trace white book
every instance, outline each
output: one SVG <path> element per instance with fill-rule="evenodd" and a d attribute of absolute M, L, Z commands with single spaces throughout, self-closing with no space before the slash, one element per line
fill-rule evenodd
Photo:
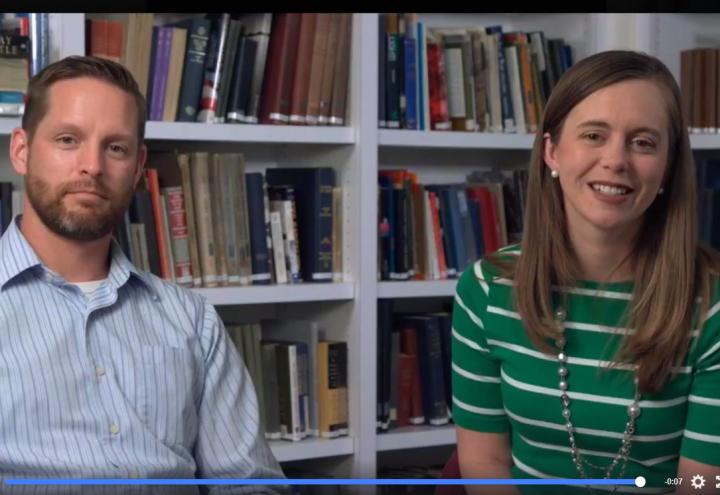
<path fill-rule="evenodd" d="M 526 123 L 523 94 L 518 58 L 517 46 L 511 45 L 504 48 L 505 55 L 512 100 L 515 123 L 515 132 L 520 133 L 527 133 L 528 131 Z"/>
<path fill-rule="evenodd" d="M 437 280 L 441 279 L 439 263 L 433 226 L 432 214 L 430 206 L 429 195 L 429 191 L 423 191 L 423 203 L 425 223 L 425 236 L 426 250 L 428 258 L 429 275 L 429 279 L 433 280 Z"/>
<path fill-rule="evenodd" d="M 286 265 L 285 253 L 283 237 L 281 216 L 279 211 L 270 211 L 270 223 L 272 246 L 272 251 L 274 259 L 274 265 L 276 281 L 277 284 L 288 284 L 288 279 Z"/>
<path fill-rule="evenodd" d="M 490 118 L 490 132 L 503 132 L 501 96 L 498 55 L 498 37 L 495 35 L 489 35 L 485 37 L 484 50 L 484 54 L 487 61 L 487 82 L 488 102 Z"/>

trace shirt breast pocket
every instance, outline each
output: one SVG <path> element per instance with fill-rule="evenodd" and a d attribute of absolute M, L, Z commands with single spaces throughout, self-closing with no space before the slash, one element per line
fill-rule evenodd
<path fill-rule="evenodd" d="M 146 425 L 162 442 L 171 447 L 178 445 L 189 446 L 196 433 L 196 414 L 193 397 L 193 356 L 189 350 L 167 346 L 142 346 L 141 351 L 141 395 L 143 403 L 141 408 L 143 419 Z"/>

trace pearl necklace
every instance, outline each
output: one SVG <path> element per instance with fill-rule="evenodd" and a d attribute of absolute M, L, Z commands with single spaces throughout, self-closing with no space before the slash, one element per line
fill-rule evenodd
<path fill-rule="evenodd" d="M 609 466 L 599 466 L 588 461 L 582 457 L 577 446 L 575 435 L 576 429 L 571 421 L 570 400 L 568 393 L 568 379 L 569 371 L 567 367 L 568 356 L 565 350 L 566 342 L 563 323 L 566 317 L 566 312 L 564 308 L 558 308 L 555 313 L 555 319 L 561 335 L 555 342 L 558 349 L 557 359 L 559 364 L 559 388 L 561 392 L 562 415 L 566 422 L 565 424 L 569 437 L 572 459 L 581 478 L 587 478 L 584 465 L 601 470 L 605 470 L 605 479 L 609 479 L 618 465 L 622 462 L 617 478 L 623 478 L 629 456 L 632 438 L 635 432 L 636 420 L 641 412 L 640 403 L 639 382 L 636 374 L 634 378 L 634 397 L 627 410 L 628 417 L 620 448 Z"/>

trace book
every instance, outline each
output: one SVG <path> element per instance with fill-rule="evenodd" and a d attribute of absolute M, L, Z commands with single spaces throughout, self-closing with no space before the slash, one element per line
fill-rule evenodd
<path fill-rule="evenodd" d="M 245 37 L 253 40 L 257 42 L 257 48 L 254 67 L 252 73 L 253 74 L 247 111 L 245 112 L 244 122 L 249 123 L 258 123 L 258 118 L 263 87 L 266 62 L 272 22 L 273 14 L 252 13 L 243 15 L 242 21 L 245 28 Z"/>
<path fill-rule="evenodd" d="M 325 52 L 325 59 L 323 63 L 318 118 L 318 124 L 323 125 L 329 124 L 331 99 L 332 98 L 333 80 L 338 49 L 340 30 L 343 23 L 343 18 L 341 13 L 331 13 L 329 23 L 327 44 L 327 48 Z"/>
<path fill-rule="evenodd" d="M 187 41 L 187 29 L 175 27 L 171 27 L 172 31 L 167 80 L 163 105 L 162 121 L 174 121 L 178 111 L 178 104 L 180 97 L 180 88 L 182 81 L 183 67 Z"/>
<path fill-rule="evenodd" d="M 218 91 L 218 100 L 215 121 L 221 123 L 225 122 L 226 116 L 228 109 L 228 102 L 232 86 L 232 78 L 235 72 L 235 65 L 236 59 L 235 54 L 238 50 L 239 39 L 243 28 L 239 20 L 230 18 L 229 24 L 227 38 L 224 48 L 222 74 Z"/>
<path fill-rule="evenodd" d="M 273 123 L 288 124 L 290 117 L 290 102 L 296 59 L 298 39 L 300 32 L 300 13 L 281 13 L 274 16 L 266 63 L 260 110 L 260 123 L 266 124 Z"/>
<path fill-rule="evenodd" d="M 146 168 L 145 172 L 152 205 L 152 210 L 155 224 L 157 247 L 160 263 L 160 275 L 162 279 L 171 280 L 173 271 L 171 266 L 169 250 L 169 240 L 166 235 L 166 225 L 165 218 L 162 214 L 162 199 L 160 191 L 158 174 L 157 169 L 151 168 Z"/>
<path fill-rule="evenodd" d="M 296 441 L 301 440 L 307 436 L 304 418 L 304 407 L 302 396 L 300 353 L 302 353 L 301 347 L 306 345 L 302 343 L 276 342 L 275 346 L 277 365 L 276 369 L 279 397 L 278 403 L 281 439 Z"/>
<path fill-rule="evenodd" d="M 211 25 L 210 19 L 194 19 L 180 22 L 174 25 L 187 28 L 187 37 L 185 57 L 183 67 L 176 119 L 177 121 L 192 122 L 196 120 L 203 85 L 205 62 L 207 55 L 209 36 Z"/>
<path fill-rule="evenodd" d="M 276 343 L 271 343 L 263 342 L 261 346 L 261 354 L 262 366 L 266 371 L 263 375 L 263 393 L 265 405 L 265 414 L 264 418 L 265 432 L 266 439 L 277 439 L 281 438 L 279 410 L 279 396 L 278 377 L 276 372 L 277 368 Z"/>
<path fill-rule="evenodd" d="M 300 261 L 298 235 L 296 206 L 295 201 L 295 192 L 293 186 L 268 186 L 268 195 L 271 212 L 279 212 L 281 221 L 283 242 L 284 240 L 283 250 L 285 254 L 285 264 L 288 274 L 290 283 L 298 283 L 302 281 L 302 277 L 300 267 Z"/>
<path fill-rule="evenodd" d="M 268 249 L 265 215 L 264 199 L 265 193 L 263 175 L 259 173 L 249 173 L 245 174 L 248 212 L 248 221 L 251 252 L 251 260 L 252 272 L 250 279 L 252 284 L 270 284 L 272 280 L 270 260 L 271 253 Z"/>
<path fill-rule="evenodd" d="M 203 287 L 216 287 L 219 283 L 219 278 L 216 259 L 218 247 L 215 243 L 214 226 L 214 218 L 210 185 L 210 156 L 208 152 L 192 152 L 191 157 L 191 178 L 193 194 L 193 202 L 195 210 L 195 224 L 197 228 L 197 239 Z"/>
<path fill-rule="evenodd" d="M 265 175 L 269 186 L 292 185 L 295 191 L 296 197 L 297 218 L 300 247 L 301 269 L 303 281 L 308 282 L 331 282 L 333 278 L 332 251 L 332 220 L 333 216 L 332 197 L 332 189 L 335 185 L 335 170 L 329 167 L 305 168 L 281 168 L 268 168 Z"/>
<path fill-rule="evenodd" d="M 328 39 L 331 14 L 327 13 L 318 13 L 317 17 L 315 34 L 312 51 L 310 75 L 308 84 L 307 107 L 305 121 L 307 125 L 318 125 L 319 121 L 322 86 L 323 66 L 325 62 L 328 48 Z"/>
<path fill-rule="evenodd" d="M 232 79 L 230 96 L 226 118 L 226 122 L 243 122 L 248 111 L 253 73 L 252 72 L 257 54 L 258 44 L 256 40 L 246 36 L 241 36 L 235 55 L 234 73 Z"/>
<path fill-rule="evenodd" d="M 319 433 L 322 438 L 336 438 L 348 434 L 348 427 L 347 346 L 346 342 L 330 341 L 322 341 L 317 343 L 317 382 L 319 410 L 318 419 Z"/>
<path fill-rule="evenodd" d="M 352 26 L 353 18 L 352 14 L 346 13 L 341 14 L 342 22 L 340 29 L 337 53 L 336 52 L 335 70 L 333 78 L 332 94 L 328 124 L 341 126 L 346 124 L 346 108 L 348 96 L 348 87 L 352 42 Z"/>
<path fill-rule="evenodd" d="M 302 124 L 306 123 L 307 102 L 311 70 L 312 55 L 316 31 L 318 13 L 302 13 L 300 19 L 300 24 L 298 38 L 297 59 L 293 76 L 292 88 L 290 102 L 290 109 L 289 122 L 292 124 Z"/>
<path fill-rule="evenodd" d="M 204 76 L 200 104 L 196 120 L 199 122 L 206 122 L 210 123 L 215 122 L 217 116 L 219 95 L 224 65 L 228 62 L 224 58 L 226 53 L 225 48 L 228 37 L 230 21 L 230 14 L 221 14 L 220 18 L 214 20 L 208 44 L 208 50 L 204 68 Z"/>
<path fill-rule="evenodd" d="M 28 36 L 0 33 L 0 115 L 22 115 L 24 111 L 24 97 L 29 81 L 30 65 L 30 40 Z"/>

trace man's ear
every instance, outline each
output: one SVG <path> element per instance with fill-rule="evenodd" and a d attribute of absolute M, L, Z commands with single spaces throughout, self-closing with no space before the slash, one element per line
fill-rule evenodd
<path fill-rule="evenodd" d="M 554 170 L 558 170 L 558 163 L 556 157 L 556 147 L 549 133 L 545 133 L 543 136 L 543 157 L 545 162 L 550 168 Z"/>
<path fill-rule="evenodd" d="M 13 130 L 11 135 L 9 151 L 10 159 L 15 170 L 19 174 L 23 176 L 27 174 L 27 164 L 30 144 L 27 132 L 23 129 L 18 127 Z"/>
<path fill-rule="evenodd" d="M 145 144 L 141 144 L 139 149 L 136 168 L 134 182 L 135 187 L 137 187 L 139 181 L 143 174 L 143 173 L 147 158 L 147 147 Z"/>

